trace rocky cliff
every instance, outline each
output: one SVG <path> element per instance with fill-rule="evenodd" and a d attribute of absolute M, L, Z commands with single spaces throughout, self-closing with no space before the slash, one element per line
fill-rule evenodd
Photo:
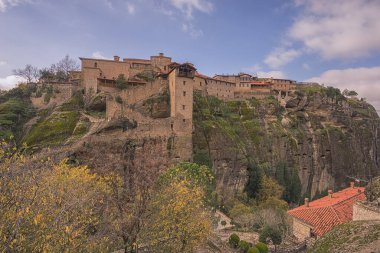
<path fill-rule="evenodd" d="M 217 190 L 221 196 L 232 196 L 243 191 L 247 181 L 248 165 L 254 163 L 271 170 L 279 164 L 284 164 L 298 174 L 301 184 L 301 193 L 312 197 L 320 194 L 330 188 L 336 190 L 346 186 L 352 178 L 367 179 L 380 173 L 380 120 L 373 107 L 364 101 L 353 98 L 346 98 L 336 89 L 319 86 L 306 86 L 301 88 L 289 98 L 280 102 L 273 97 L 240 101 L 223 102 L 214 97 L 203 97 L 199 94 L 194 93 L 193 132 L 193 158 L 195 162 L 211 166 L 215 172 L 217 181 Z M 46 154 L 59 159 L 67 156 L 72 162 L 87 164 L 99 172 L 125 169 L 132 166 L 138 171 L 147 166 L 155 170 L 162 170 L 178 161 L 175 152 L 181 149 L 175 135 L 164 134 L 160 131 L 143 132 L 135 121 L 126 118 L 105 122 L 102 101 L 99 100 L 95 110 L 89 105 L 85 106 L 77 95 L 70 100 L 58 107 L 38 111 L 26 126 L 20 139 L 38 150 L 47 146 L 55 146 L 51 149 L 42 149 Z M 165 120 L 169 115 L 169 103 L 166 92 L 162 92 L 141 103 L 132 106 L 137 113 L 154 120 Z M 0 112 L 4 116 L 8 107 L 1 105 Z M 9 125 L 17 125 L 15 121 Z M 127 159 L 129 166 L 125 165 Z"/>
<path fill-rule="evenodd" d="M 283 106 L 275 99 L 270 97 L 262 100 L 253 99 L 245 101 L 223 102 L 214 98 L 204 98 L 199 95 L 195 96 L 193 145 L 194 149 L 194 161 L 201 163 L 208 164 L 213 167 L 217 178 L 217 188 L 219 192 L 226 196 L 243 190 L 247 180 L 247 167 L 249 163 L 261 164 L 266 163 L 268 168 L 273 167 L 280 162 L 295 169 L 298 173 L 302 187 L 301 194 L 314 196 L 320 194 L 328 189 L 336 189 L 346 187 L 351 178 L 367 179 L 371 176 L 380 174 L 380 121 L 375 109 L 364 101 L 353 98 L 347 98 L 341 95 L 339 90 L 320 86 L 304 87 L 300 88 Z"/>

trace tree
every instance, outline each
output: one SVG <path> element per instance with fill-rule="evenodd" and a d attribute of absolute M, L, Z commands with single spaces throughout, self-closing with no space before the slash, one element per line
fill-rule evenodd
<path fill-rule="evenodd" d="M 356 91 L 352 90 L 348 92 L 348 96 L 357 96 L 358 94 Z"/>
<path fill-rule="evenodd" d="M 245 253 L 246 253 L 251 246 L 248 242 L 244 240 L 240 240 L 238 244 L 238 248 L 240 249 L 240 252 Z"/>
<path fill-rule="evenodd" d="M 128 87 L 128 83 L 124 75 L 125 74 L 119 74 L 115 82 L 116 87 L 122 90 L 127 88 Z"/>
<path fill-rule="evenodd" d="M 261 232 L 259 236 L 259 241 L 263 243 L 266 243 L 269 238 L 275 246 L 281 244 L 282 240 L 282 236 L 281 232 L 277 229 L 272 227 L 266 226 Z"/>
<path fill-rule="evenodd" d="M 247 169 L 248 171 L 248 179 L 246 184 L 244 190 L 247 194 L 248 198 L 257 198 L 260 189 L 262 177 L 263 177 L 263 173 L 261 167 L 254 164 L 249 164 Z"/>
<path fill-rule="evenodd" d="M 257 209 L 254 213 L 254 217 L 250 220 L 259 227 L 263 228 L 268 227 L 274 228 L 277 230 L 281 231 L 282 234 L 286 234 L 288 231 L 288 221 L 286 212 L 284 210 L 278 209 L 268 208 L 270 209 Z"/>
<path fill-rule="evenodd" d="M 1 178 L 0 187 L 0 251 L 11 252 L 32 252 L 95 251 L 109 251 L 114 249 L 107 234 L 103 229 L 102 216 L 102 205 L 109 191 L 103 179 L 97 175 L 90 172 L 86 166 L 69 167 L 64 161 L 56 165 L 52 164 L 49 160 L 41 163 L 41 157 L 35 158 L 22 155 L 11 144 L 2 142 L 0 156 L 0 174 Z"/>
<path fill-rule="evenodd" d="M 69 55 L 67 55 L 57 63 L 56 64 L 52 64 L 49 68 L 44 68 L 40 70 L 39 69 L 40 77 L 40 81 L 45 82 L 52 82 L 50 81 L 63 82 L 68 81 L 70 77 L 70 72 L 73 71 L 77 70 L 79 67 L 78 63 L 73 59 L 70 58 Z"/>
<path fill-rule="evenodd" d="M 240 240 L 239 236 L 235 233 L 231 234 L 228 241 L 230 245 L 234 248 L 237 248 L 238 245 Z"/>
<path fill-rule="evenodd" d="M 368 201 L 372 202 L 379 199 L 380 197 L 380 177 L 376 177 L 372 179 L 371 179 L 369 183 L 365 188 L 365 194 Z"/>
<path fill-rule="evenodd" d="M 273 197 L 280 199 L 282 197 L 284 189 L 281 185 L 278 184 L 276 180 L 273 179 L 268 176 L 264 175 L 262 178 L 260 185 L 260 189 L 258 193 L 258 200 L 261 202 L 263 202 L 267 200 L 268 198 Z"/>
<path fill-rule="evenodd" d="M 168 169 L 165 173 L 163 173 L 160 177 L 159 183 L 164 184 L 175 180 L 179 181 L 184 180 L 189 181 L 192 185 L 200 187 L 204 190 L 207 195 L 210 194 L 215 186 L 215 178 L 213 173 L 209 167 L 204 165 L 200 165 L 195 163 L 186 162 L 182 162 L 177 165 Z"/>
<path fill-rule="evenodd" d="M 275 176 L 276 179 L 279 184 L 284 187 L 284 190 L 282 198 L 288 202 L 289 203 L 298 203 L 300 199 L 301 191 L 301 183 L 296 169 L 292 167 L 288 167 L 286 163 L 284 162 L 279 162 L 276 167 Z"/>
<path fill-rule="evenodd" d="M 67 55 L 56 64 L 56 68 L 57 72 L 61 72 L 66 76 L 68 77 L 69 76 L 69 72 L 79 69 L 79 65 L 78 65 L 77 61 L 76 61 L 68 56 L 70 55 Z"/>
<path fill-rule="evenodd" d="M 143 242 L 149 245 L 149 248 L 154 252 L 193 252 L 194 248 L 200 245 L 206 241 L 211 231 L 211 227 L 210 216 L 206 211 L 203 204 L 204 196 L 204 192 L 201 187 L 192 184 L 186 180 L 175 180 L 170 183 L 163 185 L 153 197 L 152 202 L 149 208 L 151 212 L 147 219 L 143 234 Z"/>
<path fill-rule="evenodd" d="M 259 251 L 259 253 L 268 253 L 269 250 L 267 245 L 266 244 L 262 242 L 258 242 L 255 246 Z"/>
<path fill-rule="evenodd" d="M 13 70 L 13 72 L 15 75 L 26 79 L 27 83 L 30 83 L 37 80 L 39 76 L 39 72 L 38 68 L 33 66 L 29 64 L 28 64 L 22 69 L 17 69 Z"/>
<path fill-rule="evenodd" d="M 345 89 L 342 93 L 342 95 L 347 96 L 357 96 L 358 94 L 356 91 L 352 90 Z"/>

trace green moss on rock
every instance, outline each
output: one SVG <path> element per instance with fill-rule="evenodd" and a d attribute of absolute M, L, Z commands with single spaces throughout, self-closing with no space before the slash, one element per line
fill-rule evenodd
<path fill-rule="evenodd" d="M 29 133 L 23 140 L 30 146 L 41 144 L 59 144 L 65 141 L 69 137 L 71 136 L 76 126 L 79 119 L 79 112 L 75 111 L 68 111 L 64 112 L 56 112 L 52 114 L 43 121 L 36 124 Z"/>

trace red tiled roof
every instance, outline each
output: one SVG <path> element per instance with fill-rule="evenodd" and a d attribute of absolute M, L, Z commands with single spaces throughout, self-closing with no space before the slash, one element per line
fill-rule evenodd
<path fill-rule="evenodd" d="M 318 235 L 321 235 L 330 230 L 335 226 L 346 222 L 352 220 L 353 205 L 356 201 L 365 199 L 364 191 L 364 187 L 357 187 L 353 188 L 349 187 L 338 192 L 333 193 L 331 198 L 328 196 L 310 202 L 308 207 L 305 205 L 300 206 L 289 211 L 288 212 L 289 215 L 299 219 L 313 226 L 313 232 Z"/>

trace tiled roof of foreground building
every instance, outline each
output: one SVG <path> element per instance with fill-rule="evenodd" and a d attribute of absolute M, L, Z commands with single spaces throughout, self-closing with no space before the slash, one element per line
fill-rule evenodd
<path fill-rule="evenodd" d="M 319 199 L 305 204 L 289 211 L 288 214 L 293 217 L 297 218 L 313 227 L 312 232 L 319 236 L 330 230 L 335 226 L 352 220 L 353 209 L 353 205 L 356 201 L 365 199 L 364 191 L 364 187 L 350 187 L 334 193 L 330 192 L 328 196 Z"/>

